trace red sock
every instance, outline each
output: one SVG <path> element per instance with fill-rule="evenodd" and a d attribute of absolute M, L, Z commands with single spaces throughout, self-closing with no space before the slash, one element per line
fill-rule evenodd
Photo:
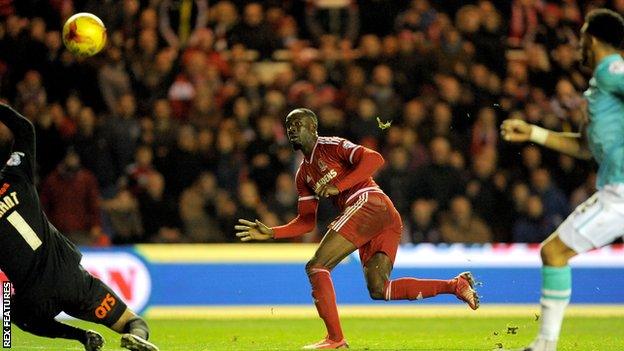
<path fill-rule="evenodd" d="M 401 278 L 386 282 L 384 289 L 385 300 L 417 300 L 435 296 L 439 294 L 454 294 L 455 285 L 454 280 L 427 280 L 412 278 Z"/>
<path fill-rule="evenodd" d="M 319 315 L 325 323 L 328 333 L 328 338 L 334 341 L 339 341 L 343 339 L 343 335 L 338 314 L 334 289 L 329 270 L 318 268 L 316 268 L 311 271 L 309 278 L 312 286 L 312 295 Z"/>

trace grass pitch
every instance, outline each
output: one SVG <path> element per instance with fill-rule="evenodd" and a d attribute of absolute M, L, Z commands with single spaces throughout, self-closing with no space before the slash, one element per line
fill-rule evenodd
<path fill-rule="evenodd" d="M 496 350 L 502 348 L 518 348 L 530 342 L 536 334 L 538 326 L 537 317 L 531 308 L 524 313 L 510 313 L 509 317 L 501 313 L 486 315 L 450 317 L 445 315 L 438 317 L 408 317 L 404 316 L 386 317 L 343 317 L 343 328 L 352 350 Z M 325 333 L 321 320 L 305 316 L 284 318 L 255 316 L 250 318 L 234 318 L 148 319 L 152 332 L 152 340 L 163 351 L 268 350 L 299 350 L 303 345 L 318 341 Z M 574 313 L 565 320 L 559 350 L 624 350 L 624 319 L 620 316 L 591 316 L 591 312 L 585 316 Z M 13 350 L 84 350 L 77 342 L 40 338 L 13 328 Z M 81 322 L 71 322 L 76 325 L 97 330 L 103 334 L 107 342 L 103 350 L 121 350 L 118 335 L 100 326 Z"/>

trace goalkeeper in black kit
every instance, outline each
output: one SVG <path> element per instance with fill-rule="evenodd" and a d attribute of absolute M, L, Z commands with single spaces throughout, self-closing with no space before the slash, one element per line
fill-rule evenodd
<path fill-rule="evenodd" d="M 61 311 L 79 319 L 104 325 L 121 334 L 121 346 L 129 350 L 144 351 L 158 351 L 157 347 L 148 341 L 149 329 L 144 320 L 129 309 L 126 305 L 107 285 L 84 270 L 80 264 L 81 252 L 51 224 L 42 210 L 34 183 L 35 171 L 35 133 L 33 124 L 6 104 L 0 104 L 0 121 L 11 131 L 0 133 L 0 162 L 8 160 L 0 172 L 0 268 L 12 282 L 15 293 L 12 299 L 12 313 L 13 323 L 24 331 L 43 337 L 72 339 L 81 342 L 87 351 L 101 350 L 104 340 L 100 334 L 94 331 L 80 329 L 54 320 Z"/>

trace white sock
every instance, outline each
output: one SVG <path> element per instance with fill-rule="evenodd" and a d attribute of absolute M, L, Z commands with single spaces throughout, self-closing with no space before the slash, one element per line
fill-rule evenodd
<path fill-rule="evenodd" d="M 561 267 L 554 267 L 544 266 L 542 269 L 542 290 L 540 302 L 541 304 L 541 321 L 539 334 L 539 338 L 544 340 L 553 341 L 558 340 L 564 316 L 565 309 L 570 301 L 571 289 L 571 271 L 569 266 Z"/>
<path fill-rule="evenodd" d="M 541 321 L 539 334 L 539 338 L 550 341 L 554 341 L 558 340 L 560 333 L 566 307 L 567 307 L 569 300 L 554 300 L 542 298 L 540 301 L 541 305 Z"/>

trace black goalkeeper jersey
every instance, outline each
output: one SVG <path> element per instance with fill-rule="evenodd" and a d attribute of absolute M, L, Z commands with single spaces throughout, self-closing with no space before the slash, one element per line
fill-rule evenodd
<path fill-rule="evenodd" d="M 80 261 L 81 255 L 77 248 L 50 223 L 42 210 L 34 183 L 35 157 L 35 132 L 31 122 L 6 105 L 0 103 L 0 122 L 4 123 L 12 132 L 14 137 L 13 153 L 0 174 L 0 268 L 12 282 L 17 294 L 38 287 L 45 289 L 47 284 L 53 284 L 64 271 L 76 268 Z"/>

